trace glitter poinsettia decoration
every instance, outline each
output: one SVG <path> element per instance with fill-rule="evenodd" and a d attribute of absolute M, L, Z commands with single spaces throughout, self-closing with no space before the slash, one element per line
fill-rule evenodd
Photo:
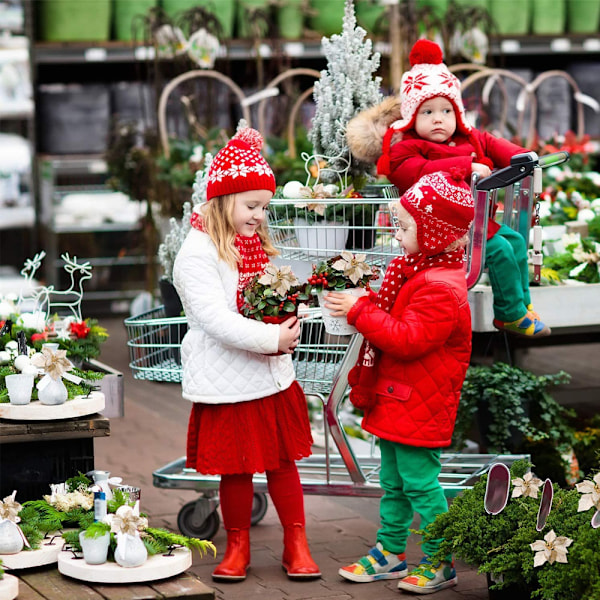
<path fill-rule="evenodd" d="M 377 279 L 379 274 L 378 270 L 369 265 L 366 261 L 366 254 L 356 254 L 344 250 L 340 255 L 312 266 L 312 275 L 308 281 L 319 294 L 322 290 L 335 291 L 351 288 L 368 288 L 371 281 Z"/>
<path fill-rule="evenodd" d="M 512 497 L 516 498 L 521 496 L 525 497 L 538 498 L 539 489 L 542 485 L 542 481 L 538 478 L 534 476 L 531 471 L 525 474 L 523 478 L 519 477 L 512 479 L 513 487 Z"/>
<path fill-rule="evenodd" d="M 274 318 L 283 319 L 296 314 L 300 303 L 308 303 L 310 299 L 310 286 L 306 284 L 301 284 L 292 271 L 291 266 L 283 266 L 279 268 L 272 264 L 268 264 L 261 275 L 256 276 L 247 287 L 244 292 L 244 303 L 242 307 L 242 314 L 259 321 L 268 321 Z"/>
<path fill-rule="evenodd" d="M 534 558 L 534 567 L 542 566 L 546 562 L 553 564 L 554 562 L 563 563 L 567 563 L 567 548 L 572 544 L 573 540 L 564 536 L 556 536 L 553 529 L 545 535 L 543 540 L 538 540 L 529 545 L 535 553 Z"/>
<path fill-rule="evenodd" d="M 32 356 L 31 361 L 33 365 L 44 370 L 45 373 L 55 380 L 59 379 L 64 373 L 72 369 L 73 367 L 72 363 L 66 358 L 67 354 L 66 350 L 59 350 L 53 351 L 46 347 L 44 347 L 41 352 Z"/>

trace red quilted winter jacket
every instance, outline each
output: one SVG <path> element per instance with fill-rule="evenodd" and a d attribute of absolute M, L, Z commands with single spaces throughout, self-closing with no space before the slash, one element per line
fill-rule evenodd
<path fill-rule="evenodd" d="M 494 168 L 502 168 L 510 165 L 511 156 L 528 151 L 527 150 L 504 139 L 496 137 L 489 133 L 473 129 L 471 133 L 475 140 L 474 144 L 479 144 L 481 152 L 476 148 L 468 137 L 459 133 L 455 134 L 449 143 L 431 142 L 417 136 L 412 130 L 403 134 L 404 138 L 390 148 L 390 172 L 387 177 L 399 190 L 401 195 L 424 175 L 440 171 L 448 171 L 453 166 L 461 168 L 465 171 L 465 181 L 470 185 L 472 162 L 483 162 Z M 488 239 L 500 228 L 497 223 L 489 221 Z"/>
<path fill-rule="evenodd" d="M 348 322 L 354 325 L 362 335 L 381 351 L 378 364 L 374 368 L 374 379 L 368 388 L 374 397 L 370 407 L 365 409 L 362 427 L 367 431 L 383 439 L 408 445 L 433 448 L 450 446 L 462 386 L 471 353 L 471 321 L 464 270 L 436 267 L 419 272 L 403 284 L 389 313 L 378 307 L 366 297 L 360 299 L 347 315 Z M 349 378 L 351 385 L 356 382 L 351 373 Z"/>

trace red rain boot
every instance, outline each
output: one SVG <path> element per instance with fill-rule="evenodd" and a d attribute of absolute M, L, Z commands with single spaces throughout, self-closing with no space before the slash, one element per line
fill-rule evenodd
<path fill-rule="evenodd" d="M 232 582 L 243 581 L 246 577 L 246 571 L 250 562 L 249 529 L 231 529 L 227 531 L 227 544 L 225 554 L 221 562 L 215 569 L 212 574 L 213 579 L 219 581 L 228 581 Z"/>
<path fill-rule="evenodd" d="M 282 561 L 282 565 L 289 579 L 312 579 L 320 577 L 321 573 L 319 568 L 313 560 L 311 556 L 306 537 L 304 526 L 300 524 L 284 525 L 284 547 Z"/>

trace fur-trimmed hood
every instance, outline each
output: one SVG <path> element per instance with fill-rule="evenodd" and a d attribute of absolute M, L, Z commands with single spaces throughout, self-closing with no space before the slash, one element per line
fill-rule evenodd
<path fill-rule="evenodd" d="M 346 130 L 346 135 L 348 146 L 352 155 L 362 161 L 373 163 L 377 162 L 382 153 L 383 138 L 392 123 L 401 118 L 401 105 L 399 96 L 391 96 L 384 99 L 381 103 L 361 112 L 348 122 Z M 402 133 L 398 132 L 391 141 L 394 143 L 402 139 Z"/>

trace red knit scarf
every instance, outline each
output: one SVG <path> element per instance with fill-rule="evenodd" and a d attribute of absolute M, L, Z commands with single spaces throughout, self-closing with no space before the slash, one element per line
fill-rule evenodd
<path fill-rule="evenodd" d="M 452 269 L 463 268 L 465 253 L 463 248 L 431 256 L 420 253 L 397 257 L 391 261 L 386 270 L 384 279 L 374 302 L 381 309 L 390 312 L 402 285 L 409 279 L 419 272 L 430 268 L 441 267 Z M 349 380 L 352 386 L 350 397 L 351 402 L 359 409 L 364 409 L 370 406 L 374 397 L 372 392 L 375 379 L 376 369 L 381 351 L 365 339 L 362 343 L 357 362 L 349 375 Z"/>
<path fill-rule="evenodd" d="M 237 306 L 240 313 L 244 300 L 243 294 L 245 289 L 255 276 L 263 273 L 265 266 L 269 263 L 269 259 L 263 248 L 259 236 L 255 233 L 252 237 L 248 237 L 237 234 L 234 240 L 234 244 L 241 256 L 241 261 L 238 265 Z M 196 229 L 206 233 L 202 217 L 197 213 L 193 213 L 191 219 L 191 225 Z"/>

